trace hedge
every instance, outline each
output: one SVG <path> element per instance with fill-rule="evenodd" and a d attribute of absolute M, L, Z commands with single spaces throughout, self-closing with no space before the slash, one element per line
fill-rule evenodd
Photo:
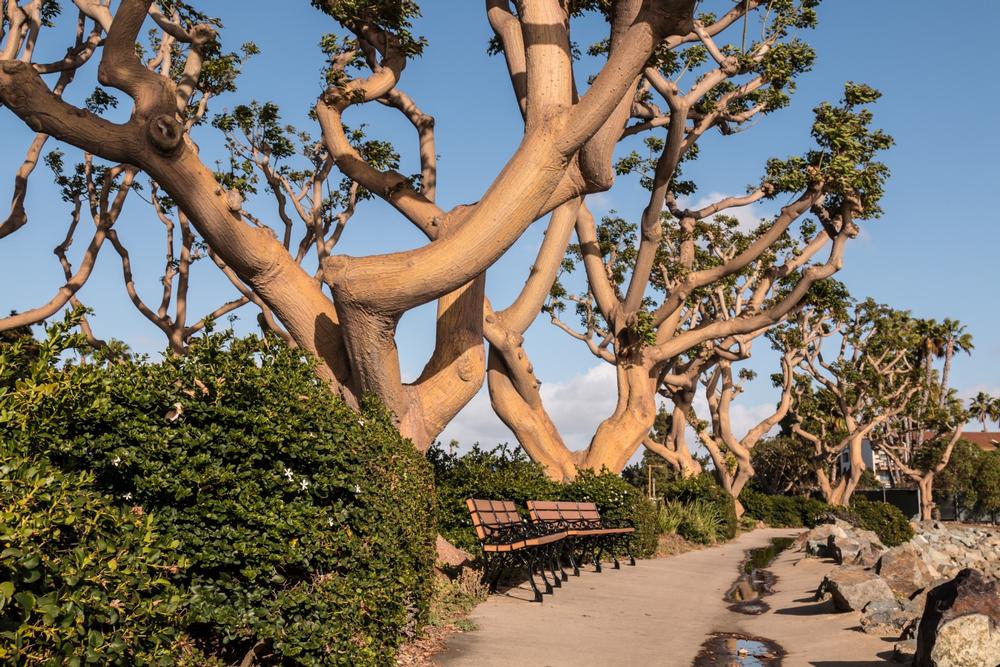
<path fill-rule="evenodd" d="M 14 345 L 0 352 L 0 424 L 65 473 L 77 476 L 98 497 L 111 498 L 115 508 L 155 515 L 158 538 L 177 545 L 173 556 L 187 562 L 174 583 L 186 596 L 174 621 L 198 664 L 238 662 L 253 648 L 262 664 L 303 665 L 391 665 L 397 645 L 426 621 L 432 586 L 435 506 L 430 466 L 393 427 L 386 411 L 368 399 L 357 413 L 333 395 L 315 374 L 312 359 L 274 339 L 211 334 L 196 340 L 185 357 L 169 357 L 159 364 L 126 358 L 104 365 L 59 364 L 60 349 L 72 344 L 66 323 L 28 356 Z M 107 538 L 120 551 L 131 556 L 134 545 L 122 536 Z M 4 415 L 22 415 L 27 408 L 30 419 L 4 419 Z M 92 496 L 83 494 L 77 502 L 90 506 Z"/>
<path fill-rule="evenodd" d="M 438 527 L 442 535 L 454 544 L 472 553 L 478 553 L 480 549 L 465 502 L 470 497 L 512 500 L 525 512 L 527 500 L 567 500 L 596 502 L 604 520 L 610 524 L 633 526 L 637 529 L 629 546 L 635 557 L 649 557 L 655 553 L 657 542 L 655 506 L 644 497 L 642 493 L 619 476 L 609 472 L 580 471 L 575 482 L 563 484 L 547 478 L 542 467 L 528 459 L 522 450 L 503 445 L 486 450 L 476 445 L 464 454 L 448 453 L 438 443 L 427 454 L 434 468 L 439 508 Z"/>
<path fill-rule="evenodd" d="M 832 506 L 816 499 L 802 496 L 767 495 L 746 487 L 739 497 L 746 511 L 746 515 L 761 521 L 772 527 L 812 527 L 832 517 L 839 518 L 861 528 L 875 532 L 886 546 L 892 547 L 909 541 L 914 535 L 913 528 L 903 513 L 896 506 L 880 501 L 871 501 L 861 496 L 853 496 L 848 507 Z"/>

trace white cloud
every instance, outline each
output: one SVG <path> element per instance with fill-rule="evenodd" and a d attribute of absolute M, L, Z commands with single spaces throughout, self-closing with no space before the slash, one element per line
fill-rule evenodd
<path fill-rule="evenodd" d="M 570 449 L 580 449 L 587 446 L 598 424 L 613 412 L 617 393 L 614 368 L 608 364 L 601 364 L 563 382 L 543 383 L 541 389 L 542 399 L 547 411 Z M 446 428 L 438 438 L 445 443 L 456 439 L 464 449 L 477 442 L 486 447 L 505 442 L 516 444 L 516 439 L 495 414 L 490 403 L 488 391 L 485 386 Z"/>
<path fill-rule="evenodd" d="M 608 364 L 600 364 L 563 382 L 543 383 L 541 390 L 544 405 L 567 445 L 574 450 L 586 448 L 599 424 L 613 412 L 617 398 L 615 368 Z M 516 444 L 516 439 L 495 414 L 490 404 L 488 392 L 485 386 L 447 427 L 439 438 L 444 444 L 453 439 L 459 442 L 463 451 L 476 442 L 487 448 L 505 442 Z M 752 405 L 734 403 L 731 414 L 734 433 L 739 437 L 773 412 L 774 403 L 763 403 Z M 700 393 L 696 399 L 695 410 L 704 417 L 708 416 L 707 402 Z M 697 442 L 696 435 L 691 431 L 687 442 L 693 447 Z"/>

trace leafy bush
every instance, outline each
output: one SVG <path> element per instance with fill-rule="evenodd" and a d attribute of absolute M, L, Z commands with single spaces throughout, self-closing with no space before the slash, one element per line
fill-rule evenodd
<path fill-rule="evenodd" d="M 475 554 L 480 549 L 465 502 L 467 498 L 481 498 L 511 500 L 524 512 L 528 500 L 552 500 L 591 501 L 597 504 L 603 520 L 610 525 L 626 525 L 637 528 L 630 547 L 635 557 L 647 557 L 655 553 L 657 533 L 655 508 L 637 489 L 615 474 L 580 471 L 574 483 L 562 484 L 547 478 L 542 467 L 530 461 L 522 450 L 502 445 L 486 451 L 477 445 L 463 455 L 447 452 L 436 444 L 427 454 L 434 467 L 438 504 L 438 528 L 442 535 L 454 544 Z"/>
<path fill-rule="evenodd" d="M 850 502 L 850 510 L 860 521 L 860 527 L 875 532 L 886 546 L 893 547 L 909 541 L 914 535 L 913 529 L 907 518 L 898 508 L 891 504 L 879 501 L 871 501 L 861 496 L 854 496 Z"/>
<path fill-rule="evenodd" d="M 913 528 L 902 512 L 891 504 L 879 501 L 871 501 L 861 496 L 853 496 L 849 507 L 831 506 L 819 500 L 800 496 L 767 495 L 748 488 L 741 493 L 740 499 L 748 515 L 760 520 L 772 527 L 812 527 L 831 516 L 838 518 L 858 527 L 875 532 L 885 545 L 892 547 L 908 541 L 914 536 Z"/>
<path fill-rule="evenodd" d="M 685 504 L 691 504 L 701 501 L 706 507 L 698 509 L 707 517 L 710 512 L 712 516 L 718 515 L 721 523 L 717 539 L 722 540 L 728 540 L 735 537 L 738 524 L 733 499 L 707 474 L 702 474 L 684 479 L 676 480 L 664 486 L 662 493 L 665 501 L 675 500 Z M 686 538 L 695 541 L 695 539 L 682 534 Z"/>
<path fill-rule="evenodd" d="M 480 548 L 465 501 L 469 498 L 481 498 L 511 500 L 523 511 L 527 500 L 543 500 L 558 499 L 561 485 L 549 479 L 541 466 L 529 460 L 520 448 L 513 449 L 506 445 L 501 445 L 489 450 L 482 449 L 477 444 L 468 452 L 462 455 L 447 452 L 439 445 L 433 446 L 426 454 L 434 470 L 438 504 L 437 524 L 439 532 L 453 544 L 472 553 L 477 553 Z"/>
<path fill-rule="evenodd" d="M 275 340 L 211 334 L 195 342 L 186 357 L 171 357 L 157 364 L 125 359 L 106 367 L 56 364 L 59 333 L 44 344 L 39 361 L 22 363 L 20 385 L 0 397 L 0 402 L 12 406 L 19 397 L 41 394 L 20 430 L 32 447 L 69 473 L 91 472 L 97 490 L 154 515 L 163 539 L 177 543 L 176 555 L 190 562 L 178 575 L 178 585 L 193 596 L 176 621 L 203 655 L 237 663 L 253 647 L 267 665 L 388 664 L 398 643 L 426 620 L 433 581 L 434 506 L 431 469 L 408 441 L 401 439 L 383 408 L 366 400 L 359 415 L 333 396 L 313 371 L 311 360 Z M 52 393 L 45 387 L 69 381 L 73 391 Z M 12 367 L 16 351 L 7 350 L 0 369 Z"/>
<path fill-rule="evenodd" d="M 136 507 L 129 509 L 94 490 L 92 474 L 67 475 L 40 458 L 28 456 L 9 440 L 0 454 L 0 530 L 4 549 L 0 555 L 0 661 L 4 664 L 90 664 L 117 665 L 182 664 L 181 635 L 173 620 L 192 599 L 174 585 L 187 562 L 175 553 L 177 542 L 164 539 L 153 516 Z"/>
<path fill-rule="evenodd" d="M 771 527 L 812 527 L 818 523 L 823 514 L 830 511 L 830 507 L 825 503 L 817 499 L 801 496 L 769 495 L 746 487 L 740 495 L 740 500 L 747 515 L 763 522 Z"/>
<path fill-rule="evenodd" d="M 636 528 L 629 545 L 632 556 L 645 558 L 655 555 L 658 535 L 657 528 L 656 506 L 638 490 L 619 476 L 606 471 L 598 473 L 588 470 L 580 470 L 575 480 L 560 489 L 560 499 L 581 502 L 593 502 L 598 506 L 603 523 L 609 526 L 628 526 Z"/>

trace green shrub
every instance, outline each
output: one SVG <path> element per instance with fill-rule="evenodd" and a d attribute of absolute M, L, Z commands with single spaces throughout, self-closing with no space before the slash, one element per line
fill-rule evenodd
<path fill-rule="evenodd" d="M 903 513 L 893 505 L 879 501 L 871 501 L 861 496 L 853 496 L 849 507 L 831 506 L 819 500 L 800 496 L 767 495 L 748 488 L 741 493 L 740 499 L 748 515 L 760 520 L 772 527 L 812 527 L 832 516 L 858 527 L 875 532 L 886 546 L 895 546 L 910 540 L 914 535 L 912 527 Z"/>
<path fill-rule="evenodd" d="M 850 502 L 850 510 L 860 521 L 860 527 L 875 532 L 886 546 L 891 547 L 899 545 L 909 541 L 914 535 L 913 529 L 907 518 L 898 508 L 891 504 L 879 501 L 871 501 L 861 496 L 854 496 Z"/>
<path fill-rule="evenodd" d="M 676 500 L 684 504 L 690 504 L 700 501 L 713 509 L 704 508 L 699 510 L 707 516 L 710 511 L 712 517 L 718 515 L 721 525 L 718 536 L 718 540 L 728 540 L 735 537 L 738 524 L 733 499 L 707 474 L 702 474 L 684 479 L 676 480 L 666 485 L 662 490 L 664 501 Z"/>
<path fill-rule="evenodd" d="M 189 563 L 177 583 L 193 597 L 176 621 L 203 655 L 237 663 L 255 645 L 276 665 L 390 664 L 397 645 L 426 621 L 433 582 L 434 506 L 431 467 L 393 427 L 385 410 L 366 399 L 359 414 L 332 395 L 313 371 L 311 360 L 275 340 L 212 334 L 196 341 L 186 357 L 170 357 L 157 365 L 128 359 L 105 367 L 68 365 L 57 369 L 53 356 L 46 364 L 34 363 L 25 372 L 37 388 L 69 379 L 74 390 L 37 400 L 23 433 L 32 446 L 68 473 L 92 472 L 98 490 L 156 516 L 159 531 Z"/>
<path fill-rule="evenodd" d="M 4 664 L 94 664 L 127 666 L 184 663 L 181 635 L 173 620 L 192 599 L 175 585 L 187 562 L 175 552 L 178 543 L 164 539 L 152 514 L 129 508 L 94 490 L 92 474 L 67 475 L 39 457 L 30 457 L 8 440 L 0 454 L 0 528 L 2 544 L 0 555 L 0 661 Z"/>
<path fill-rule="evenodd" d="M 825 503 L 819 500 L 803 496 L 769 495 L 746 487 L 740 495 L 740 501 L 744 508 L 746 515 L 763 522 L 771 527 L 812 527 L 819 521 L 822 515 L 830 511 L 830 507 Z"/>
<path fill-rule="evenodd" d="M 441 534 L 453 544 L 472 553 L 479 553 L 480 547 L 466 504 L 468 498 L 500 499 L 514 501 L 523 512 L 527 500 L 543 500 L 558 499 L 562 485 L 549 479 L 541 466 L 530 461 L 521 449 L 502 445 L 489 450 L 482 449 L 477 444 L 466 454 L 448 453 L 439 445 L 433 446 L 426 454 L 433 467 L 438 501 L 437 527 Z"/>
<path fill-rule="evenodd" d="M 611 525 L 625 525 L 637 528 L 630 546 L 635 557 L 648 557 L 655 553 L 657 538 L 655 507 L 634 487 L 617 475 L 607 472 L 580 471 L 574 483 L 562 484 L 549 479 L 541 466 L 530 461 L 521 449 L 513 449 L 504 444 L 487 451 L 476 445 L 468 452 L 462 455 L 446 452 L 437 444 L 427 454 L 434 467 L 438 504 L 438 527 L 442 535 L 457 546 L 476 554 L 480 548 L 465 502 L 468 498 L 502 499 L 513 501 L 524 513 L 528 500 L 552 500 L 591 501 L 596 503 L 604 521 Z"/>
<path fill-rule="evenodd" d="M 650 557 L 655 554 L 658 541 L 656 507 L 641 492 L 618 475 L 605 471 L 598 473 L 588 470 L 580 470 L 573 482 L 560 489 L 560 499 L 579 502 L 594 502 L 598 507 L 604 524 L 617 527 L 628 526 L 635 528 L 629 547 L 633 556 L 644 558 Z"/>

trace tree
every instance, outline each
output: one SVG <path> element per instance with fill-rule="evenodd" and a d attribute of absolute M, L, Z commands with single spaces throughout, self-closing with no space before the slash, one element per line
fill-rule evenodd
<path fill-rule="evenodd" d="M 939 394 L 939 408 L 943 408 L 948 394 L 951 368 L 955 352 L 963 352 L 970 355 L 974 347 L 971 334 L 965 331 L 966 327 L 957 321 L 946 318 L 941 324 L 941 328 L 944 335 L 944 363 L 941 376 L 941 390 Z"/>
<path fill-rule="evenodd" d="M 920 491 L 920 512 L 922 520 L 933 519 L 935 479 L 949 463 L 956 445 L 962 434 L 962 426 L 967 416 L 959 401 L 952 395 L 946 398 L 944 405 L 929 413 L 923 409 L 923 402 L 919 393 L 909 400 L 907 409 L 887 420 L 872 432 L 870 439 L 873 448 L 886 454 L 900 473 L 910 479 Z M 919 391 L 942 391 L 940 386 L 924 387 Z"/>
<path fill-rule="evenodd" d="M 981 424 L 983 433 L 987 431 L 986 423 L 988 419 L 992 419 L 993 407 L 995 399 L 984 392 L 978 392 L 974 398 L 970 399 L 969 408 L 970 414 L 976 418 Z"/>
<path fill-rule="evenodd" d="M 806 310 L 803 318 L 776 328 L 773 337 L 784 350 L 800 348 L 804 358 L 800 364 L 790 416 L 791 431 L 812 448 L 814 475 L 827 503 L 847 505 L 866 467 L 863 457 L 863 441 L 878 427 L 904 410 L 921 385 L 922 375 L 918 357 L 914 354 L 919 344 L 915 320 L 908 314 L 868 300 L 856 304 L 844 303 L 845 308 Z M 849 458 L 849 474 L 841 475 L 837 461 L 845 450 Z M 823 356 L 823 346 L 830 338 L 835 340 L 833 357 Z"/>
<path fill-rule="evenodd" d="M 809 481 L 813 474 L 813 464 L 811 454 L 797 438 L 779 435 L 762 440 L 752 451 L 752 461 L 754 469 L 754 482 L 757 488 L 768 494 L 791 495 L 805 495 L 816 486 Z"/>
<path fill-rule="evenodd" d="M 696 384 L 698 375 L 717 356 L 731 355 L 738 336 L 770 326 L 792 311 L 812 284 L 832 274 L 840 267 L 846 242 L 857 233 L 857 221 L 876 216 L 886 170 L 874 157 L 892 141 L 882 132 L 870 129 L 871 113 L 863 107 L 879 95 L 866 85 L 848 84 L 842 103 L 817 107 L 813 133 L 819 146 L 802 157 L 769 161 L 763 177 L 745 196 L 728 197 L 694 211 L 679 204 L 679 196 L 692 193 L 694 185 L 680 179 L 679 165 L 694 156 L 698 138 L 714 126 L 726 134 L 751 118 L 783 106 L 793 78 L 811 64 L 812 51 L 795 39 L 783 40 L 791 25 L 812 25 L 812 3 L 786 4 L 768 23 L 761 42 L 720 46 L 722 29 L 734 23 L 729 15 L 715 23 L 703 15 L 694 23 L 699 42 L 657 69 L 646 69 L 647 86 L 662 95 L 670 112 L 636 124 L 636 129 L 667 125 L 667 139 L 646 138 L 647 159 L 632 153 L 618 163 L 619 172 L 636 172 L 650 193 L 641 219 L 637 224 L 611 214 L 598 222 L 582 204 L 575 215 L 576 236 L 546 309 L 555 324 L 616 370 L 618 400 L 614 413 L 601 423 L 585 451 L 573 452 L 566 447 L 545 412 L 520 330 L 508 336 L 486 330 L 491 344 L 489 382 L 494 408 L 532 457 L 559 480 L 573 476 L 577 467 L 620 470 L 648 435 L 656 416 L 658 391 L 673 397 Z M 774 218 L 747 232 L 729 214 L 736 208 L 780 196 L 792 199 Z M 708 71 L 683 93 L 668 77 L 684 71 L 695 57 L 707 63 Z M 581 264 L 587 281 L 579 293 L 571 293 L 562 280 Z M 580 318 L 579 330 L 564 322 L 561 315 L 571 302 Z M 712 302 L 720 288 L 735 298 Z M 821 221 L 819 226 L 803 218 L 810 212 Z M 683 450 L 669 446 L 664 452 L 675 457 Z M 683 408 L 673 414 L 678 425 L 685 414 Z M 826 247 L 830 255 L 816 259 Z"/>
<path fill-rule="evenodd" d="M 114 12 L 99 0 L 78 0 L 75 40 L 61 61 L 35 62 L 35 44 L 55 32 L 61 5 L 47 0 L 9 1 L 0 38 L 0 102 L 37 134 L 17 175 L 11 215 L 0 227 L 4 236 L 27 224 L 24 200 L 28 179 L 49 137 L 111 164 L 146 174 L 186 218 L 203 243 L 240 282 L 245 299 L 252 293 L 299 347 L 319 357 L 322 377 L 353 406 L 364 393 L 376 393 L 393 412 L 401 431 L 423 450 L 478 389 L 485 373 L 482 344 L 484 273 L 532 223 L 564 204 L 609 187 L 614 175 L 610 159 L 635 97 L 638 76 L 655 51 L 698 39 L 692 23 L 693 0 L 634 0 L 612 4 L 525 0 L 514 14 L 505 0 L 491 0 L 486 6 L 510 71 L 510 81 L 525 118 L 525 131 L 518 148 L 485 193 L 470 193 L 471 204 L 444 210 L 435 202 L 434 123 L 400 87 L 404 68 L 425 46 L 412 30 L 420 7 L 410 0 L 313 0 L 343 31 L 322 40 L 329 59 L 324 87 L 311 111 L 320 127 L 315 174 L 338 172 L 367 193 L 383 200 L 428 237 L 428 244 L 408 251 L 362 257 L 328 254 L 313 272 L 302 267 L 286 238 L 248 211 L 245 187 L 208 167 L 195 138 L 215 86 L 226 86 L 233 62 L 220 48 L 219 21 L 178 0 L 157 4 L 147 0 L 122 0 Z M 359 149 L 343 117 L 376 102 L 396 110 L 413 125 L 420 144 L 420 179 L 408 178 Z M 396 325 L 404 312 L 436 300 L 438 305 L 436 346 L 417 381 L 408 384 L 401 381 L 395 338 Z M 571 21 L 585 11 L 596 11 L 608 21 L 610 37 L 605 58 L 586 90 L 574 71 L 570 34 Z M 128 95 L 134 106 L 125 122 L 112 122 L 100 108 L 80 108 L 62 99 L 63 90 L 99 52 L 98 84 Z M 247 146 L 263 156 L 249 167 L 265 172 L 279 157 L 266 137 L 259 142 L 247 137 Z M 323 254 L 330 239 L 325 212 L 310 229 Z M 281 214 L 287 187 L 278 181 L 268 183 Z M 218 127 L 230 137 L 245 129 L 238 120 Z M 156 27 L 148 38 L 140 37 L 148 20 Z"/>

